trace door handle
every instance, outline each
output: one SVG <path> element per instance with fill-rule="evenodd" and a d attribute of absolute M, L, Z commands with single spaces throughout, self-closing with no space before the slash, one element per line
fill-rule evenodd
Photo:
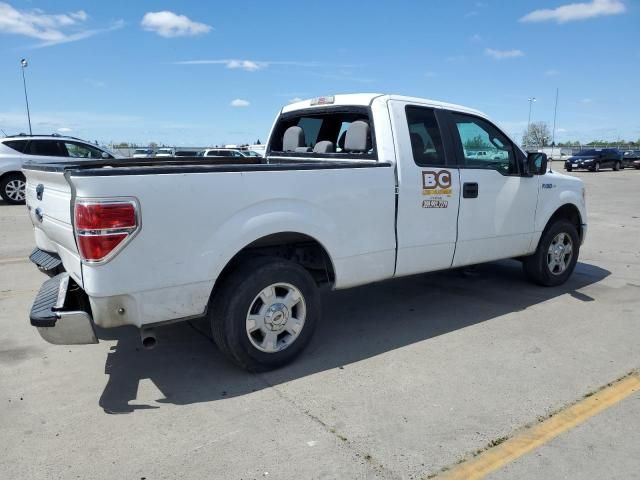
<path fill-rule="evenodd" d="M 478 183 L 472 182 L 474 183 L 464 183 L 463 186 L 463 198 L 477 198 L 478 196 L 479 189 L 478 187 Z"/>

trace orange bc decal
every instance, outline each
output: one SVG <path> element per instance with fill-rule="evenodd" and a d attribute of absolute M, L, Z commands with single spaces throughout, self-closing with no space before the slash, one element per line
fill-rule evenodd
<path fill-rule="evenodd" d="M 445 195 L 450 196 L 452 193 L 452 180 L 451 173 L 446 170 L 441 170 L 437 171 L 422 171 L 423 195 Z"/>

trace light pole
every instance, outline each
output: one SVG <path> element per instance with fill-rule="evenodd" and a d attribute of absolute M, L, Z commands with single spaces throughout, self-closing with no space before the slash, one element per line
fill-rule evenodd
<path fill-rule="evenodd" d="M 29 106 L 27 92 L 26 84 L 25 75 L 24 71 L 28 64 L 27 60 L 23 58 L 22 60 L 21 58 L 21 67 L 23 79 L 23 83 L 25 98 L 27 113 L 28 118 L 29 130 L 30 135 L 32 135 L 32 129 L 31 125 L 30 116 Z"/>
<path fill-rule="evenodd" d="M 535 97 L 530 97 L 529 99 L 528 97 L 529 107 L 529 111 L 527 128 L 526 132 L 527 138 L 527 143 L 527 147 L 529 142 L 530 136 L 530 128 L 531 118 L 532 104 L 537 101 Z"/>

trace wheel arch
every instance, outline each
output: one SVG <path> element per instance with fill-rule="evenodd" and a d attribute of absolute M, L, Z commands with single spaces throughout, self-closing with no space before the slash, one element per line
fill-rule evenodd
<path fill-rule="evenodd" d="M 310 273 L 318 285 L 328 284 L 334 285 L 336 277 L 335 264 L 328 251 L 322 242 L 312 236 L 305 233 L 293 231 L 283 231 L 262 236 L 252 241 L 236 252 L 226 263 L 215 280 L 212 292 L 212 297 L 224 281 L 225 278 L 247 259 L 258 256 L 269 256 L 286 259 L 299 264 Z"/>
<path fill-rule="evenodd" d="M 10 175 L 15 174 L 22 176 L 22 178 L 26 180 L 26 178 L 24 174 L 21 170 L 10 170 L 0 174 L 0 182 L 5 178 Z"/>
<path fill-rule="evenodd" d="M 583 221 L 581 213 L 578 207 L 573 203 L 565 203 L 553 212 L 545 224 L 543 234 L 552 224 L 561 219 L 567 220 L 575 226 L 581 242 L 583 238 Z"/>

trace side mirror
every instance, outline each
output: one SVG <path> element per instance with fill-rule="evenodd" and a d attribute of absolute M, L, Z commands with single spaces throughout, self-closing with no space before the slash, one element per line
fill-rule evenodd
<path fill-rule="evenodd" d="M 547 172 L 548 160 L 546 153 L 536 152 L 529 152 L 527 158 L 527 170 L 530 175 L 543 175 Z"/>
<path fill-rule="evenodd" d="M 101 155 L 102 159 L 106 159 L 110 158 L 110 155 L 108 153 L 104 152 L 103 151 Z"/>

